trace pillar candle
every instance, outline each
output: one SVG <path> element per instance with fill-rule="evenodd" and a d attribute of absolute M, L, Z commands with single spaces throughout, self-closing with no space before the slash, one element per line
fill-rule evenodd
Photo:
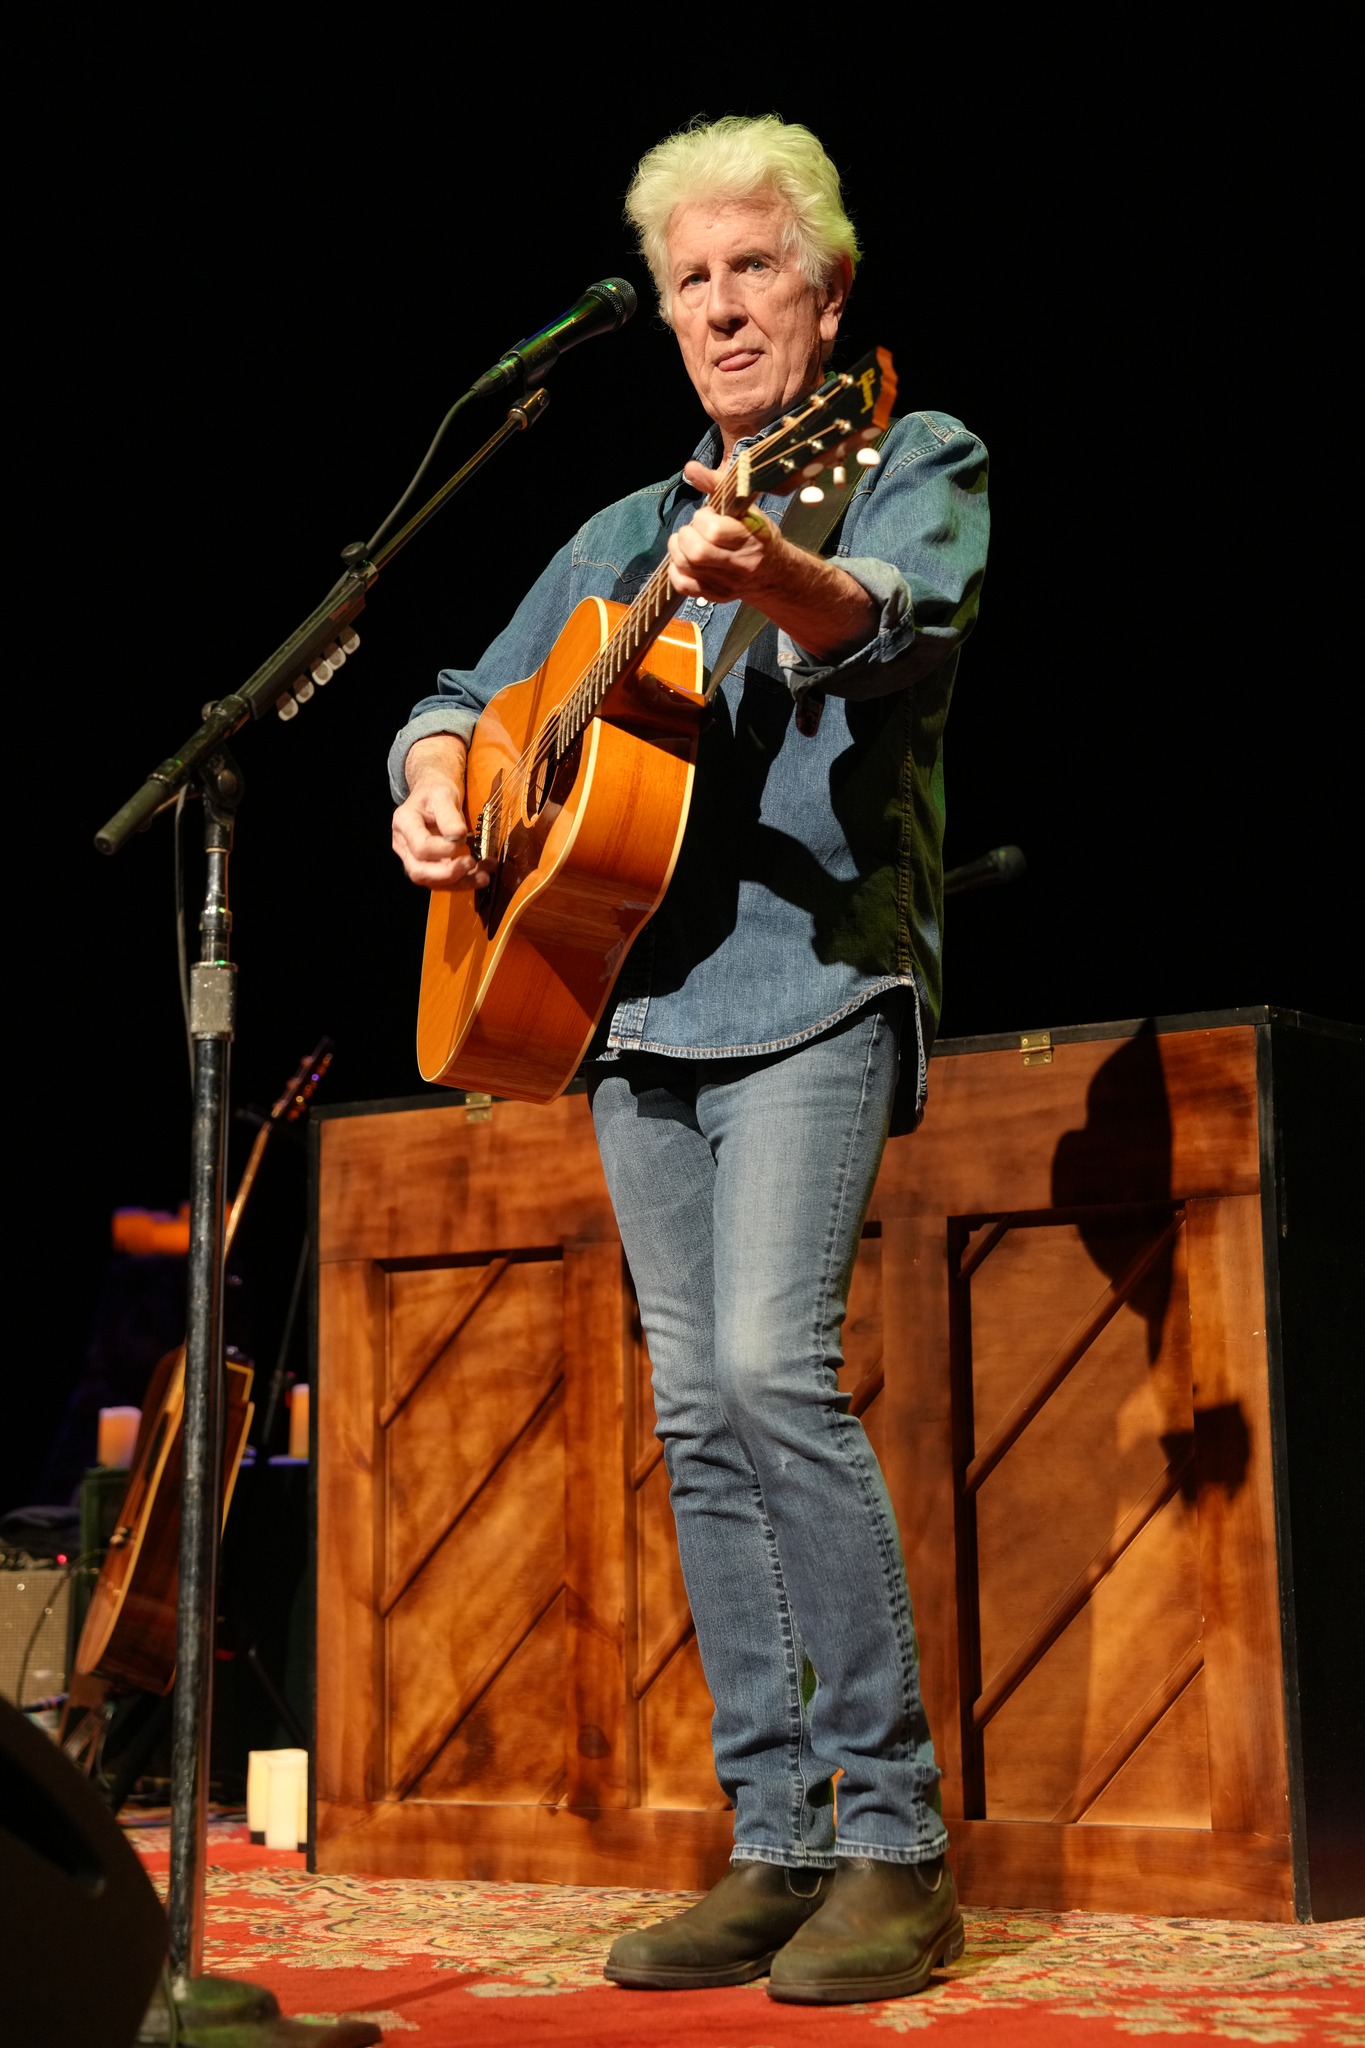
<path fill-rule="evenodd" d="M 296 1384 L 290 1392 L 289 1457 L 307 1459 L 309 1455 L 309 1387 L 304 1384 Z"/>
<path fill-rule="evenodd" d="M 302 1750 L 282 1750 L 268 1753 L 268 1770 L 265 1833 L 266 1846 L 270 1848 L 295 1850 L 306 1843 L 307 1825 L 307 1753 Z"/>
<path fill-rule="evenodd" d="M 266 1816 L 270 1751 L 249 1751 L 247 1782 L 247 1821 L 250 1839 L 254 1843 L 263 1844 L 265 1839 Z"/>
<path fill-rule="evenodd" d="M 102 1467 L 128 1469 L 132 1463 L 142 1411 L 135 1406 L 103 1407 L 99 1412 L 96 1463 Z"/>

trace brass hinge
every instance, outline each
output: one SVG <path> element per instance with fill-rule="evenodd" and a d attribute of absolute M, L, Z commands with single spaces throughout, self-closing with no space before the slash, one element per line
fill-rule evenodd
<path fill-rule="evenodd" d="M 492 1094 L 467 1091 L 464 1096 L 464 1104 L 467 1122 L 484 1121 L 491 1121 Z"/>
<path fill-rule="evenodd" d="M 1020 1048 L 1023 1066 L 1051 1064 L 1053 1060 L 1053 1054 L 1050 1031 L 1021 1034 Z"/>

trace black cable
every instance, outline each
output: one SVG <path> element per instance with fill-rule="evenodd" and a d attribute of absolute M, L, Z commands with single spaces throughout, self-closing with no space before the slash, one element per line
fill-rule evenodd
<path fill-rule="evenodd" d="M 459 413 L 475 394 L 467 390 L 452 406 L 439 426 L 428 449 L 411 481 L 402 496 L 365 546 L 363 551 L 364 557 L 372 557 L 414 496 L 431 465 L 445 435 Z"/>

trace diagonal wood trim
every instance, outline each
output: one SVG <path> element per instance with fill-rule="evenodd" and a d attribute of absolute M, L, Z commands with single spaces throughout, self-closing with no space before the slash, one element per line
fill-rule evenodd
<path fill-rule="evenodd" d="M 679 1616 L 648 1659 L 637 1671 L 632 1680 L 632 1696 L 637 1701 L 641 1700 L 667 1665 L 694 1632 L 694 1624 L 689 1608 Z"/>
<path fill-rule="evenodd" d="M 963 1493 L 968 1496 L 975 1492 L 1012 1447 L 1032 1419 L 1061 1384 L 1176 1235 L 1183 1223 L 1183 1212 L 1175 1212 L 1163 1230 L 1134 1256 L 1129 1264 L 1078 1323 L 967 1467 L 963 1480 Z"/>
<path fill-rule="evenodd" d="M 560 1807 L 563 1803 L 568 1781 L 567 1768 L 561 1765 L 542 1792 L 537 1804 L 550 1807 Z"/>
<path fill-rule="evenodd" d="M 509 1256 L 500 1256 L 489 1263 L 476 1287 L 450 1313 L 440 1326 L 424 1360 L 412 1371 L 404 1384 L 384 1402 L 379 1413 L 380 1427 L 389 1427 L 475 1310 L 504 1274 L 511 1262 Z"/>
<path fill-rule="evenodd" d="M 1083 1817 L 1204 1667 L 1201 1642 L 1194 1642 L 1159 1687 L 1145 1700 L 1109 1747 L 1083 1777 L 1069 1799 L 1053 1818 L 1054 1823 L 1076 1823 Z"/>
<path fill-rule="evenodd" d="M 636 1462 L 631 1471 L 630 1480 L 633 1489 L 638 1492 L 663 1457 L 663 1444 L 657 1437 Z"/>
<path fill-rule="evenodd" d="M 402 1800 L 430 1766 L 466 1716 L 478 1703 L 563 1592 L 563 1580 L 558 1578 L 536 1600 L 527 1604 L 512 1624 L 499 1647 L 453 1704 L 416 1760 L 395 1776 L 391 1789 L 392 1795 Z"/>
<path fill-rule="evenodd" d="M 848 1412 L 855 1417 L 861 1417 L 876 1397 L 882 1393 L 885 1383 L 885 1374 L 881 1358 L 865 1373 L 852 1390 L 849 1399 Z"/>
<path fill-rule="evenodd" d="M 391 1581 L 379 1600 L 378 1612 L 385 1619 L 444 1541 L 454 1526 L 538 1419 L 563 1382 L 563 1358 L 561 1354 L 541 1392 L 519 1426 L 482 1471 L 471 1475 L 462 1491 L 453 1499 L 448 1513 L 402 1572 Z"/>
<path fill-rule="evenodd" d="M 1070 1582 L 1030 1636 L 1020 1644 L 974 1702 L 971 1711 L 972 1725 L 979 1730 L 985 1727 L 1059 1637 L 1144 1528 L 1176 1494 L 1193 1461 L 1193 1448 L 1177 1465 L 1167 1467 L 1118 1526 L 1110 1540 Z"/>
<path fill-rule="evenodd" d="M 1011 1227 L 1011 1218 L 1003 1218 L 991 1226 L 975 1245 L 969 1245 L 962 1256 L 957 1269 L 957 1279 L 964 1280 L 969 1279 L 1001 1241 Z"/>

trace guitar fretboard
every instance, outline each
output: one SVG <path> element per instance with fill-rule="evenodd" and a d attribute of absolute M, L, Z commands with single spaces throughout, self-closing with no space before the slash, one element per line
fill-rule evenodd
<path fill-rule="evenodd" d="M 667 557 L 655 569 L 618 626 L 563 702 L 555 728 L 555 748 L 561 758 L 597 713 L 611 688 L 630 672 L 685 600 L 671 585 Z M 709 509 L 727 513 L 739 494 L 739 474 L 735 468 L 728 470 L 706 500 Z"/>

